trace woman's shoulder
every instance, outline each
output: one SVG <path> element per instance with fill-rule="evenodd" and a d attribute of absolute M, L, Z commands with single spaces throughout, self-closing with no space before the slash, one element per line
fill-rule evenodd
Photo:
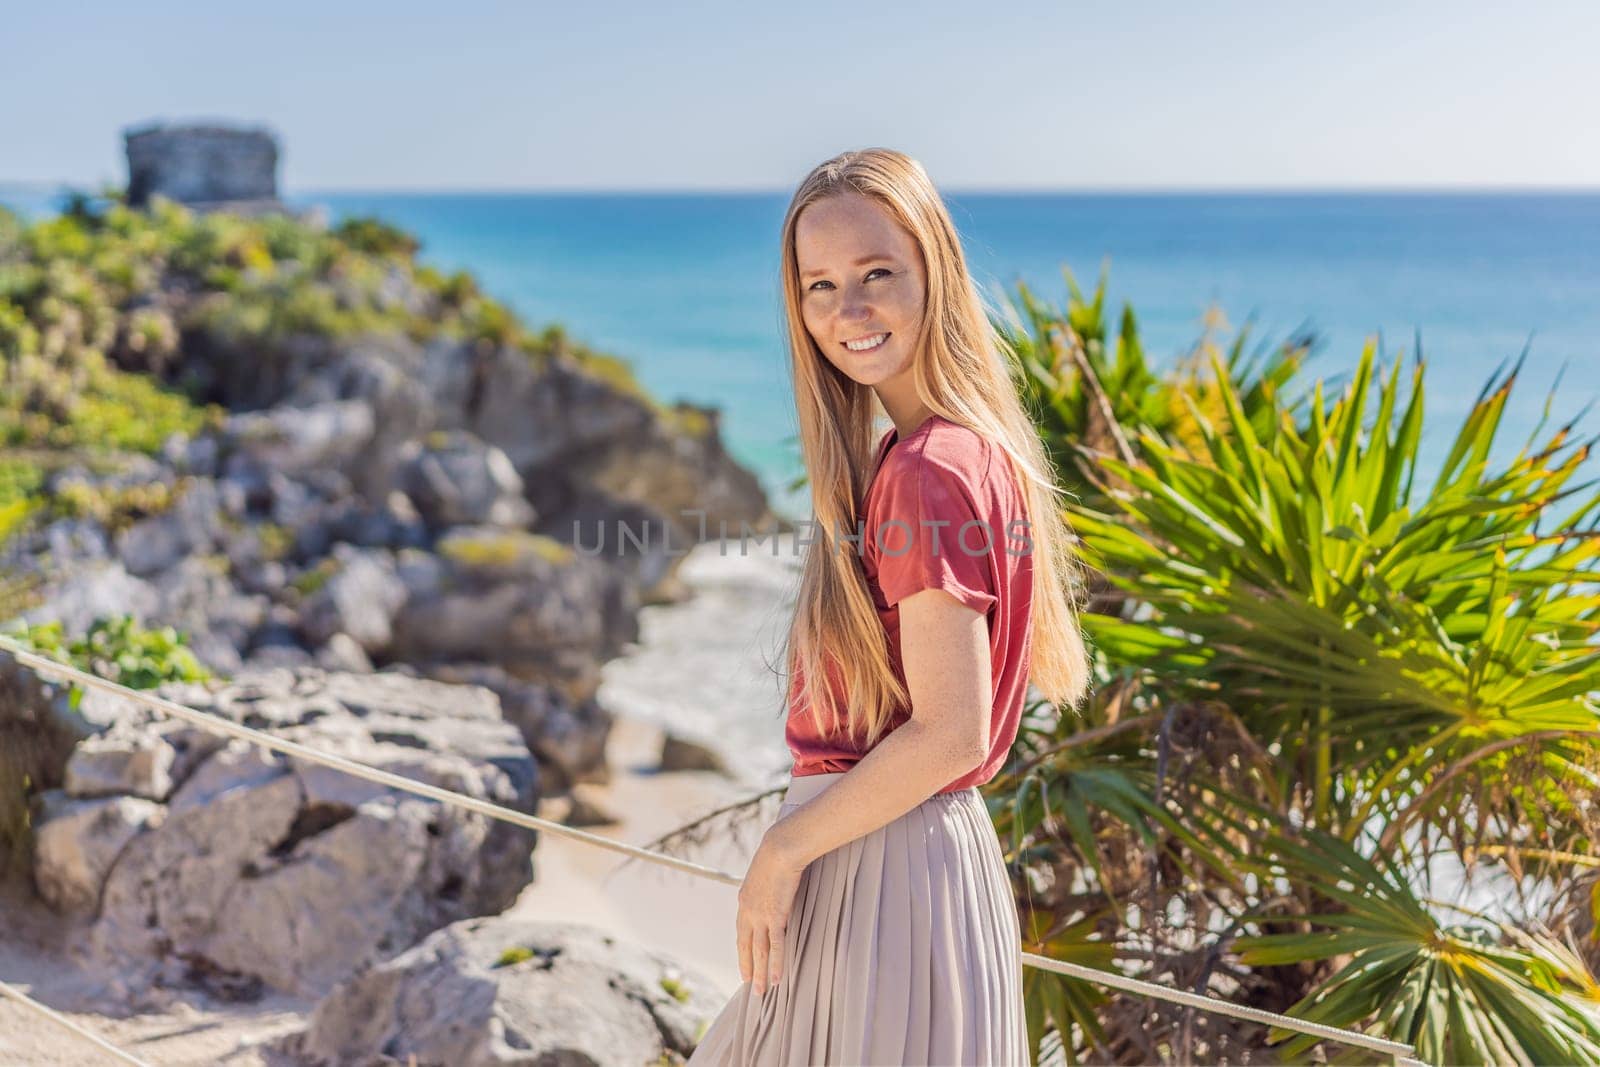
<path fill-rule="evenodd" d="M 931 416 L 902 442 L 891 449 L 886 460 L 886 469 L 893 468 L 895 477 L 955 479 L 975 489 L 982 485 L 987 476 L 993 450 L 992 444 L 974 429 L 935 414 Z"/>

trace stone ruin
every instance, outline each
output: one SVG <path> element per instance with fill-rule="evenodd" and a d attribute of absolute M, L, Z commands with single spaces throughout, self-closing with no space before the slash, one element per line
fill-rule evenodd
<path fill-rule="evenodd" d="M 194 208 L 245 213 L 285 210 L 278 198 L 276 177 L 279 149 L 276 137 L 266 128 L 209 123 L 181 124 L 154 123 L 124 130 L 128 170 L 127 200 L 131 206 L 144 206 L 156 193 Z"/>

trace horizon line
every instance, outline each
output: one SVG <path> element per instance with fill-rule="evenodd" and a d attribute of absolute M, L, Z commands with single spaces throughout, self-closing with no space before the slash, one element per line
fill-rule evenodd
<path fill-rule="evenodd" d="M 1350 184 L 1338 185 L 1160 185 L 940 185 L 941 193 L 957 196 L 1104 195 L 1258 195 L 1277 196 L 1361 194 L 1600 194 L 1600 184 L 1467 183 L 1423 184 Z M 781 196 L 793 193 L 788 187 L 662 185 L 658 186 L 456 186 L 315 185 L 279 190 L 279 199 L 348 194 L 470 196 L 542 195 L 547 196 L 667 196 L 672 195 Z M 0 180 L 0 189 L 26 189 L 40 191 L 91 190 L 115 183 L 53 180 Z"/>

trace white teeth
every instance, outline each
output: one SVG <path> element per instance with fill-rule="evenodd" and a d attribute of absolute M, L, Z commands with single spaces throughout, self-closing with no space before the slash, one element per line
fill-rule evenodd
<path fill-rule="evenodd" d="M 846 342 L 846 347 L 853 351 L 866 351 L 874 348 L 881 344 L 886 338 L 887 333 L 876 335 L 858 342 Z"/>

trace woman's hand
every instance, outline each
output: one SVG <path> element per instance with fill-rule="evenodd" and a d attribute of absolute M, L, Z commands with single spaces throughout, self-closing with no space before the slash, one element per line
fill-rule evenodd
<path fill-rule="evenodd" d="M 787 962 L 783 957 L 784 938 L 788 920 L 806 864 L 789 849 L 776 825 L 768 829 L 752 860 L 739 890 L 736 925 L 741 978 L 750 982 L 756 995 L 761 996 L 778 981 Z"/>

